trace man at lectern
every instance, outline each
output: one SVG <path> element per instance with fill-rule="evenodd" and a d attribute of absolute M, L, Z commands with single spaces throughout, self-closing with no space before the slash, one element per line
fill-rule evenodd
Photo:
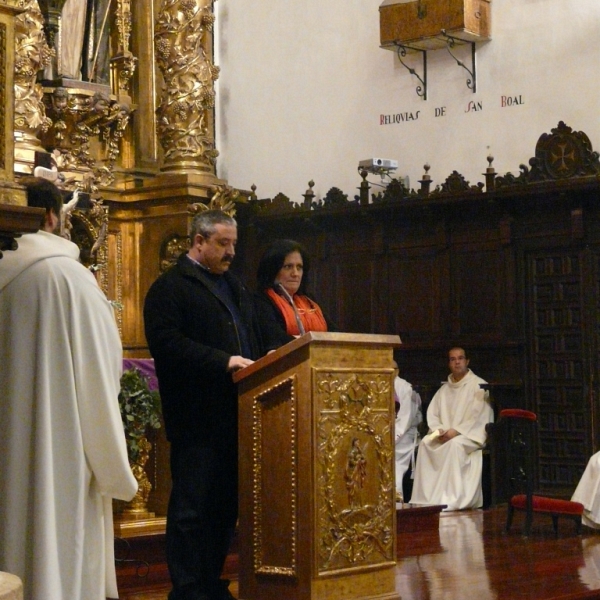
<path fill-rule="evenodd" d="M 259 337 L 251 294 L 229 270 L 237 240 L 237 223 L 232 217 L 218 210 L 209 210 L 195 215 L 190 230 L 191 246 L 188 252 L 180 256 L 176 264 L 156 280 L 147 294 L 144 310 L 145 330 L 150 351 L 154 359 L 161 397 L 167 437 L 171 444 L 171 463 L 172 487 L 167 516 L 167 560 L 173 587 L 168 600 L 226 600 L 232 598 L 227 581 L 220 578 L 238 515 L 237 473 L 238 463 L 237 392 L 231 373 L 250 365 L 260 356 Z"/>
<path fill-rule="evenodd" d="M 481 480 L 482 468 L 482 448 L 486 440 L 486 424 L 493 421 L 493 411 L 488 400 L 487 393 L 481 386 L 485 381 L 477 376 L 468 368 L 469 361 L 463 348 L 456 347 L 449 350 L 449 366 L 451 373 L 433 398 L 427 410 L 427 421 L 430 431 L 419 444 L 411 503 L 419 505 L 447 505 L 446 510 L 457 510 L 482 507 L 483 503 Z"/>

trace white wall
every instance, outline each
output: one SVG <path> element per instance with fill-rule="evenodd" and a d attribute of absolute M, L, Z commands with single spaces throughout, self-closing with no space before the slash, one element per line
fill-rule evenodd
<path fill-rule="evenodd" d="M 428 101 L 424 101 L 414 92 L 418 82 L 399 62 L 395 53 L 379 48 L 379 0 L 220 0 L 214 5 L 217 12 L 215 62 L 222 68 L 217 87 L 217 121 L 218 175 L 234 186 L 245 189 L 256 183 L 258 197 L 271 197 L 281 191 L 299 203 L 310 179 L 314 179 L 318 199 L 336 185 L 352 198 L 361 180 L 356 168 L 360 159 L 379 157 L 399 160 L 398 174 L 409 175 L 411 187 L 416 188 L 428 161 L 435 187 L 455 169 L 473 184 L 482 180 L 489 152 L 495 157 L 494 166 L 499 173 L 514 172 L 533 155 L 537 137 L 557 126 L 559 120 L 588 134 L 595 150 L 600 150 L 600 0 L 491 0 L 492 41 L 477 45 L 477 94 L 466 88 L 467 74 L 444 49 L 428 53 Z M 381 126 L 380 115 L 420 111 L 418 120 Z M 502 96 L 520 96 L 524 104 L 502 108 Z M 455 52 L 470 67 L 470 46 L 460 46 Z M 421 58 L 413 54 L 406 61 L 422 72 Z M 465 112 L 470 100 L 481 104 L 483 111 Z M 444 107 L 446 116 L 435 117 L 435 109 Z"/>

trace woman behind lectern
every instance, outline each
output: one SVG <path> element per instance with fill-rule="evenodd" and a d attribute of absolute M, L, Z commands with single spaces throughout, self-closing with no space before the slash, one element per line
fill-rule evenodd
<path fill-rule="evenodd" d="M 306 293 L 306 281 L 310 263 L 307 252 L 301 244 L 292 240 L 276 240 L 265 252 L 260 261 L 257 273 L 258 289 L 256 300 L 262 335 L 267 350 L 275 349 L 310 331 L 320 332 L 334 331 L 335 327 L 324 315 L 316 301 Z"/>

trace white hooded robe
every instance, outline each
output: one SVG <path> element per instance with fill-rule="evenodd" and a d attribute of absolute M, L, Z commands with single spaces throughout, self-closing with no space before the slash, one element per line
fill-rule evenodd
<path fill-rule="evenodd" d="M 395 425 L 395 464 L 396 486 L 397 493 L 402 492 L 402 480 L 409 467 L 414 468 L 414 458 L 418 434 L 418 425 L 422 422 L 421 401 L 419 394 L 413 390 L 412 385 L 400 377 L 396 377 L 394 381 L 394 390 L 400 406 L 396 416 Z"/>
<path fill-rule="evenodd" d="M 434 396 L 427 410 L 427 421 L 430 433 L 441 430 L 455 429 L 461 434 L 442 444 L 432 433 L 424 437 L 419 446 L 418 450 L 411 503 L 419 505 L 447 505 L 446 510 L 458 510 L 481 507 L 483 503 L 481 482 L 482 466 L 482 448 L 486 440 L 486 424 L 493 421 L 493 411 L 488 400 L 488 395 L 479 385 L 487 383 L 470 371 L 458 382 L 454 382 L 451 375 Z"/>
<path fill-rule="evenodd" d="M 0 568 L 23 579 L 25 600 L 103 600 L 117 597 L 112 512 L 112 498 L 131 500 L 138 487 L 130 469 L 118 403 L 122 357 L 122 349 L 112 309 L 92 274 L 78 262 L 78 246 L 53 234 L 39 232 L 18 238 L 19 249 L 5 252 L 0 265 Z"/>
<path fill-rule="evenodd" d="M 584 507 L 584 511 L 582 517 L 583 524 L 591 528 L 600 529 L 600 451 L 591 457 L 588 462 L 585 470 L 571 499 L 573 501 L 580 502 Z"/>

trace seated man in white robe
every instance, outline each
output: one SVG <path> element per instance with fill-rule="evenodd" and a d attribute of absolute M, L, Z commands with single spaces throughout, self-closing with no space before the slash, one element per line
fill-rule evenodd
<path fill-rule="evenodd" d="M 600 451 L 591 457 L 588 462 L 585 470 L 571 499 L 584 505 L 584 509 L 582 519 L 582 523 L 590 528 L 600 529 Z"/>
<path fill-rule="evenodd" d="M 422 505 L 446 505 L 446 511 L 479 508 L 484 504 L 481 482 L 482 466 L 482 449 L 486 439 L 486 424 L 493 421 L 493 411 L 488 400 L 488 394 L 480 386 L 487 383 L 468 368 L 469 361 L 463 348 L 454 348 L 449 351 L 449 366 L 451 372 L 447 380 L 434 396 L 427 410 L 428 435 L 423 438 L 418 450 L 411 504 Z"/>
<path fill-rule="evenodd" d="M 394 389 L 396 408 L 395 433 L 395 464 L 396 486 L 396 501 L 408 500 L 403 492 L 403 482 L 404 476 L 410 467 L 414 473 L 414 461 L 416 446 L 418 439 L 418 425 L 422 422 L 421 399 L 418 393 L 414 391 L 411 384 L 398 376 L 396 370 L 396 376 L 394 382 Z"/>

